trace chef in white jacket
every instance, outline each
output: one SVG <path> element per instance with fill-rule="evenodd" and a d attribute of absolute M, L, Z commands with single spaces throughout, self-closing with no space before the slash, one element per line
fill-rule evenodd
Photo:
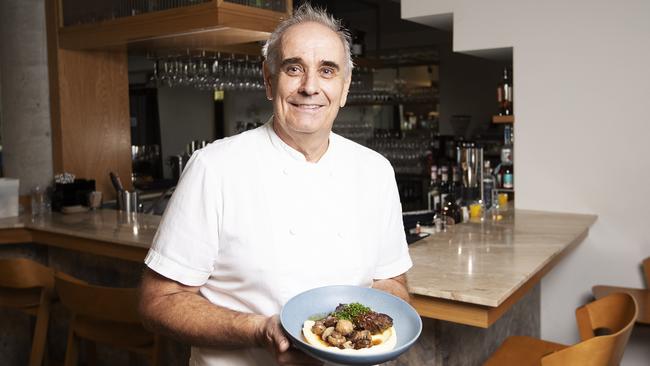
<path fill-rule="evenodd" d="M 374 287 L 408 300 L 405 273 L 411 266 L 402 222 L 401 207 L 393 170 L 388 161 L 377 153 L 331 132 L 338 110 L 345 105 L 352 74 L 349 33 L 327 13 L 306 4 L 299 8 L 272 33 L 263 50 L 266 96 L 273 103 L 274 114 L 264 126 L 213 143 L 194 153 L 166 210 L 152 246 L 145 260 L 146 267 L 141 287 L 140 311 L 146 327 L 192 346 L 190 365 L 303 365 L 320 363 L 291 346 L 281 329 L 277 316 L 283 304 L 294 295 L 315 287 L 338 284 Z"/>

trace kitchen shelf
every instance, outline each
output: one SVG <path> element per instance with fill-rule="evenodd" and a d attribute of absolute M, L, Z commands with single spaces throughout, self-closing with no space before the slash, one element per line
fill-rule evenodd
<path fill-rule="evenodd" d="M 266 40 L 277 24 L 291 12 L 292 0 L 286 0 L 286 13 L 218 0 L 213 0 L 193 5 L 103 20 L 93 23 L 63 26 L 62 16 L 59 14 L 59 48 L 78 50 L 106 50 L 123 48 L 153 50 L 174 49 L 181 50 L 185 49 L 220 50 L 224 47 Z M 62 12 L 66 9 L 59 8 Z"/>
<path fill-rule="evenodd" d="M 514 123 L 514 115 L 507 115 L 503 116 L 499 115 L 496 115 L 492 117 L 492 122 L 495 123 Z"/>

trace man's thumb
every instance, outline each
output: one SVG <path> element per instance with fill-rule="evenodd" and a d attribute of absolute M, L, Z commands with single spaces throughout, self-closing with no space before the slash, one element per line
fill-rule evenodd
<path fill-rule="evenodd" d="M 288 350 L 290 345 L 290 344 L 287 338 L 280 331 L 274 335 L 276 345 L 279 352 L 284 352 Z"/>

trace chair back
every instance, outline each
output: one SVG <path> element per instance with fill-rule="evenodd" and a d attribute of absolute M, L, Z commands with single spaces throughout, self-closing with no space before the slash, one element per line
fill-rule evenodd
<path fill-rule="evenodd" d="M 142 323 L 137 312 L 137 300 L 138 298 L 137 289 L 133 288 L 116 288 L 91 285 L 69 276 L 63 276 L 57 273 L 55 280 L 55 285 L 57 293 L 63 305 L 75 314 L 100 320 L 110 321 L 124 323 Z"/>
<path fill-rule="evenodd" d="M 46 345 L 54 283 L 54 271 L 50 268 L 27 258 L 0 259 L 0 306 L 13 308 L 36 317 L 33 333 L 31 351 L 28 366 L 40 366 L 47 357 Z"/>
<path fill-rule="evenodd" d="M 54 284 L 53 273 L 52 269 L 48 267 L 29 259 L 23 258 L 14 258 L 10 259 L 0 259 L 0 287 L 15 289 L 44 288 L 52 289 Z"/>
<path fill-rule="evenodd" d="M 645 278 L 645 287 L 648 289 L 650 289 L 650 257 L 649 257 L 643 260 L 643 274 Z"/>
<path fill-rule="evenodd" d="M 581 307 L 576 310 L 576 317 L 580 334 L 582 341 L 570 347 L 543 357 L 541 362 L 543 366 L 576 365 L 610 366 L 619 364 L 637 316 L 638 308 L 634 298 L 626 293 L 613 293 Z"/>

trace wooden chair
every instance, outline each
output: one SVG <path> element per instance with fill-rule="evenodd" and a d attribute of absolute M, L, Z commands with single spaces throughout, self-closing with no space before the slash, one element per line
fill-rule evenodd
<path fill-rule="evenodd" d="M 24 258 L 15 258 L 13 259 L 0 259 L 0 306 L 14 308 L 36 317 L 36 321 L 29 360 L 29 366 L 38 366 L 42 365 L 47 348 L 46 342 L 54 285 L 54 275 L 51 269 L 34 261 Z"/>
<path fill-rule="evenodd" d="M 510 337 L 504 342 L 484 365 L 489 366 L 506 366 L 511 365 L 524 366 L 528 365 L 559 366 L 570 365 L 609 366 L 618 365 L 621 359 L 632 329 L 638 310 L 634 299 L 631 295 L 623 293 L 615 293 L 580 307 L 575 312 L 581 339 L 579 343 L 569 346 L 528 337 L 518 336 Z"/>
<path fill-rule="evenodd" d="M 628 293 L 634 297 L 637 303 L 639 310 L 636 322 L 641 324 L 650 325 L 650 257 L 648 257 L 642 263 L 646 285 L 646 289 L 641 289 L 624 287 L 601 285 L 592 286 L 592 292 L 595 298 L 598 299 L 613 293 L 622 292 Z"/>
<path fill-rule="evenodd" d="M 143 328 L 137 310 L 137 288 L 115 288 L 89 285 L 80 280 L 62 277 L 57 272 L 55 280 L 55 287 L 62 304 L 73 314 L 69 327 L 64 366 L 78 365 L 78 345 L 80 339 L 88 341 L 88 360 L 92 365 L 95 361 L 95 344 L 100 343 L 127 350 L 132 354 L 141 354 L 147 357 L 151 365 L 157 365 L 158 361 L 160 344 L 159 337 L 149 332 Z"/>

